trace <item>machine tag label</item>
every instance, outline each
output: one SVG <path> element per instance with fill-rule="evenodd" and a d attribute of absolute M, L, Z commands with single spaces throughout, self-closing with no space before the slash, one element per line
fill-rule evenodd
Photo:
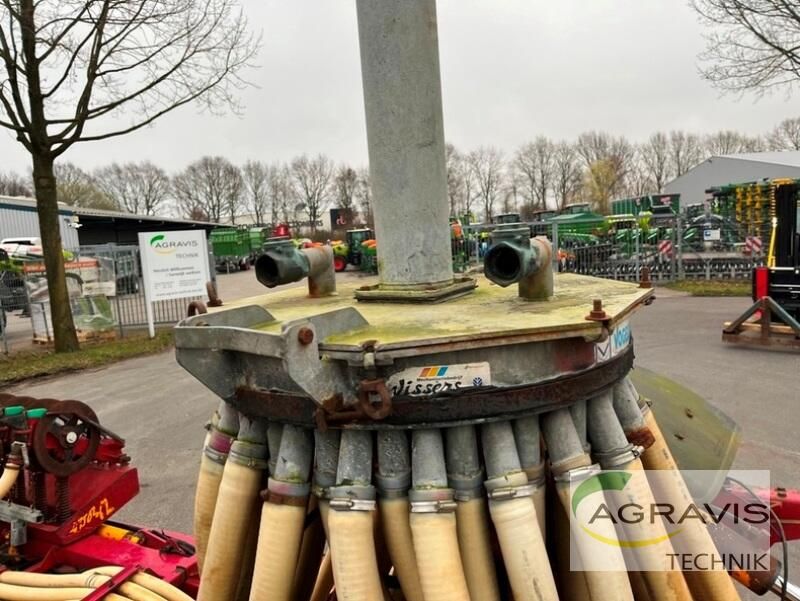
<path fill-rule="evenodd" d="M 612 359 L 618 355 L 629 346 L 631 339 L 631 329 L 629 320 L 618 324 L 610 334 L 607 340 L 600 342 L 595 345 L 597 362 L 603 362 Z"/>
<path fill-rule="evenodd" d="M 409 368 L 394 374 L 388 379 L 387 384 L 393 396 L 428 396 L 442 392 L 487 386 L 491 385 L 491 371 L 489 362 L 466 364 L 444 365 Z"/>

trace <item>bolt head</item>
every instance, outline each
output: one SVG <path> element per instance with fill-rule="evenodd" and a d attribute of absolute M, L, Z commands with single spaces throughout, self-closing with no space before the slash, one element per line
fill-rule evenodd
<path fill-rule="evenodd" d="M 303 345 L 308 345 L 312 343 L 314 339 L 314 332 L 310 328 L 304 327 L 298 331 L 298 341 Z"/>
<path fill-rule="evenodd" d="M 73 432 L 68 432 L 66 435 L 65 439 L 68 444 L 74 444 L 78 441 L 78 437 L 77 433 Z"/>

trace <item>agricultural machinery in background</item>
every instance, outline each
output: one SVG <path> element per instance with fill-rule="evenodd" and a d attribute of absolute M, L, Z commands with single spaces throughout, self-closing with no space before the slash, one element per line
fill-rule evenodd
<path fill-rule="evenodd" d="M 769 226 L 769 241 L 766 264 L 753 270 L 752 287 L 754 304 L 735 320 L 724 324 L 723 339 L 727 343 L 761 346 L 779 346 L 800 350 L 800 183 L 796 180 L 774 180 L 747 186 L 747 192 L 738 187 L 734 194 L 737 199 L 735 209 L 740 214 L 749 214 L 753 231 L 763 236 Z M 749 204 L 742 199 L 756 199 Z"/>
<path fill-rule="evenodd" d="M 216 270 L 221 273 L 229 273 L 233 271 L 247 271 L 260 255 L 264 244 L 271 238 L 282 238 L 291 236 L 291 230 L 287 224 L 278 224 L 273 227 L 256 227 L 220 228 L 210 231 L 210 243 L 214 257 Z"/>
<path fill-rule="evenodd" d="M 346 239 L 343 241 L 337 241 L 333 242 L 334 264 L 336 272 L 342 272 L 350 265 L 363 269 L 368 266 L 364 265 L 365 261 L 375 263 L 372 259 L 375 255 L 374 245 L 368 244 L 375 239 L 373 230 L 366 228 L 346 230 Z"/>

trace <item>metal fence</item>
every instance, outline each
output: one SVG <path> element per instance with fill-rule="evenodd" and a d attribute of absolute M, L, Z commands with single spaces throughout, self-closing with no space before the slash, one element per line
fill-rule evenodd
<path fill-rule="evenodd" d="M 664 282 L 688 279 L 749 279 L 753 268 L 764 264 L 763 246 L 745 243 L 740 232 L 728 224 L 710 224 L 719 227 L 703 228 L 703 223 L 680 216 L 659 223 L 659 227 L 646 230 L 635 228 L 607 232 L 601 236 L 590 236 L 559 232 L 555 225 L 543 227 L 539 224 L 530 224 L 532 233 L 544 233 L 557 250 L 557 266 L 559 271 L 625 281 L 639 281 L 644 267 L 649 269 L 651 280 Z M 495 225 L 463 226 L 461 236 L 452 240 L 455 271 L 461 272 L 480 265 L 491 244 L 491 232 L 501 226 Z"/>
<path fill-rule="evenodd" d="M 107 331 L 114 331 L 121 337 L 147 326 L 147 314 L 138 245 L 109 245 L 81 246 L 65 264 L 73 314 L 77 329 L 82 329 L 78 322 L 88 327 L 98 326 Z M 53 338 L 46 281 L 43 267 L 29 262 L 22 273 L 0 270 L 0 307 L 4 314 L 12 314 L 30 318 L 30 330 L 35 341 L 48 342 Z M 156 325 L 173 325 L 186 316 L 187 306 L 194 298 L 153 302 L 154 321 Z M 0 345 L 6 343 L 5 327 Z"/>

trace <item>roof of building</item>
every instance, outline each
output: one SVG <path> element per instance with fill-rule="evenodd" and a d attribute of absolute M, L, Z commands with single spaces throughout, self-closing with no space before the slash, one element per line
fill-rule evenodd
<path fill-rule="evenodd" d="M 800 151 L 770 151 L 766 152 L 742 153 L 717 156 L 711 158 L 720 158 L 758 162 L 775 164 L 800 168 Z"/>
<path fill-rule="evenodd" d="M 63 213 L 72 214 L 82 217 L 98 219 L 137 221 L 165 222 L 206 227 L 219 227 L 219 223 L 181 219 L 168 216 L 148 216 L 116 211 L 70 206 L 59 202 L 59 211 Z M 36 199 L 21 197 L 0 196 L 0 204 L 5 205 L 15 206 L 28 210 L 36 208 Z"/>

